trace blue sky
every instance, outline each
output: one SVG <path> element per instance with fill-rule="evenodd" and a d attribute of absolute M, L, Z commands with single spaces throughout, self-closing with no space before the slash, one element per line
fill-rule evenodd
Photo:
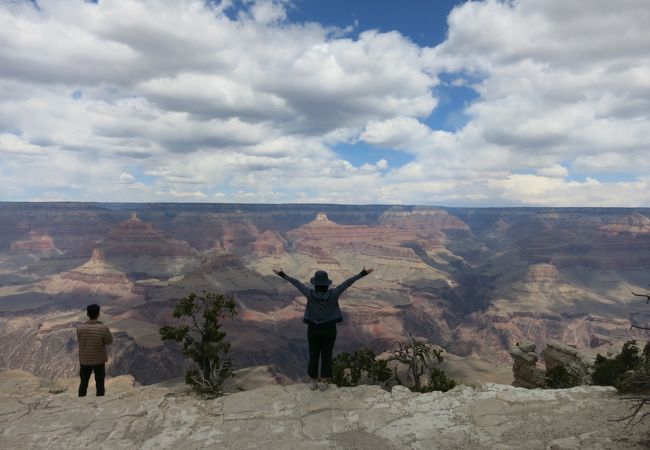
<path fill-rule="evenodd" d="M 299 203 L 303 202 L 409 204 L 465 206 L 650 206 L 650 52 L 649 3 L 645 0 L 609 2 L 551 0 L 407 1 L 372 0 L 157 0 L 85 1 L 28 0 L 0 3 L 0 201 L 50 200 Z"/>

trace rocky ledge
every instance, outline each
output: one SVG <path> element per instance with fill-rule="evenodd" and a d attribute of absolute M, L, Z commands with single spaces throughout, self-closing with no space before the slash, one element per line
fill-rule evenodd
<path fill-rule="evenodd" d="M 211 400 L 202 400 L 188 393 L 186 388 L 160 385 L 135 388 L 127 376 L 109 380 L 106 397 L 76 398 L 74 384 L 47 382 L 20 371 L 0 373 L 0 449 L 47 448 L 87 448 L 192 449 L 196 448 L 369 449 L 418 448 L 425 449 L 571 449 L 575 448 L 604 449 L 647 448 L 649 427 L 643 424 L 631 430 L 623 423 L 610 421 L 627 413 L 628 407 L 611 388 L 581 387 L 565 390 L 532 390 L 492 384 L 475 387 L 462 386 L 446 393 L 414 394 L 402 386 L 386 392 L 377 387 L 331 388 L 324 392 L 309 390 L 305 384 L 269 385 Z"/>

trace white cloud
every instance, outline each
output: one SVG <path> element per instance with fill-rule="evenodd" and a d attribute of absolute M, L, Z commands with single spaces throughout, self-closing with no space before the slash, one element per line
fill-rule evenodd
<path fill-rule="evenodd" d="M 163 192 L 160 194 L 167 194 L 173 197 L 178 198 L 183 198 L 200 200 L 204 200 L 209 197 L 200 191 L 188 192 L 178 192 L 173 190 L 168 192 Z"/>
<path fill-rule="evenodd" d="M 349 30 L 327 28 L 316 23 L 298 24 L 287 22 L 288 1 L 248 1 L 234 20 L 223 12 L 235 12 L 235 3 L 226 0 L 211 7 L 201 0 L 127 0 L 94 4 L 39 0 L 40 11 L 27 2 L 0 5 L 0 189 L 4 200 L 60 199 L 158 201 L 298 201 L 472 204 L 650 205 L 648 197 L 642 193 L 650 167 L 650 27 L 650 6 L 645 0 L 597 1 L 536 0 L 467 2 L 450 13 L 448 39 L 436 48 L 421 48 L 397 32 L 362 31 L 354 38 Z M 454 131 L 432 129 L 425 119 L 439 103 L 433 92 L 443 75 L 448 87 L 474 88 L 479 95 L 464 111 L 468 123 Z M 336 144 L 356 142 L 406 152 L 413 161 L 400 167 L 388 159 L 354 165 L 332 150 Z M 625 182 L 597 181 L 612 172 Z"/>
<path fill-rule="evenodd" d="M 555 164 L 549 167 L 543 167 L 537 170 L 537 174 L 541 176 L 553 178 L 566 178 L 569 174 L 567 168 L 559 164 Z"/>

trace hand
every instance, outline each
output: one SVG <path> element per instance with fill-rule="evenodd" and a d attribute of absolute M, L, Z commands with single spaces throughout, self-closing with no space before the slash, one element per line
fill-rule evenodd
<path fill-rule="evenodd" d="M 367 269 L 366 269 L 365 265 L 362 270 L 363 271 L 364 271 L 368 274 L 372 273 L 374 270 L 375 269 L 371 267 Z"/>
<path fill-rule="evenodd" d="M 272 269 L 275 274 L 279 276 L 282 276 L 284 273 L 282 268 L 281 268 L 278 270 Z"/>

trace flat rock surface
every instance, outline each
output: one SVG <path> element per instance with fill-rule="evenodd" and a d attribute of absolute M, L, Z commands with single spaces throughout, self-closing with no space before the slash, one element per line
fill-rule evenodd
<path fill-rule="evenodd" d="M 494 449 L 626 449 L 647 448 L 650 441 L 650 422 L 625 429 L 625 423 L 612 421 L 627 414 L 629 406 L 611 388 L 581 387 L 565 390 L 529 390 L 494 384 L 477 387 L 460 386 L 446 393 L 415 394 L 401 386 L 388 393 L 375 386 L 348 388 L 331 387 L 326 392 L 310 391 L 306 384 L 268 385 L 210 400 L 201 399 L 190 394 L 185 388 L 157 386 L 135 387 L 126 376 L 107 381 L 107 396 L 101 398 L 93 397 L 93 385 L 89 388 L 90 397 L 76 398 L 76 385 L 44 381 L 20 370 L 0 373 L 0 449 L 54 448 L 59 449 L 97 448 L 180 449 L 213 448 L 317 449 Z"/>

